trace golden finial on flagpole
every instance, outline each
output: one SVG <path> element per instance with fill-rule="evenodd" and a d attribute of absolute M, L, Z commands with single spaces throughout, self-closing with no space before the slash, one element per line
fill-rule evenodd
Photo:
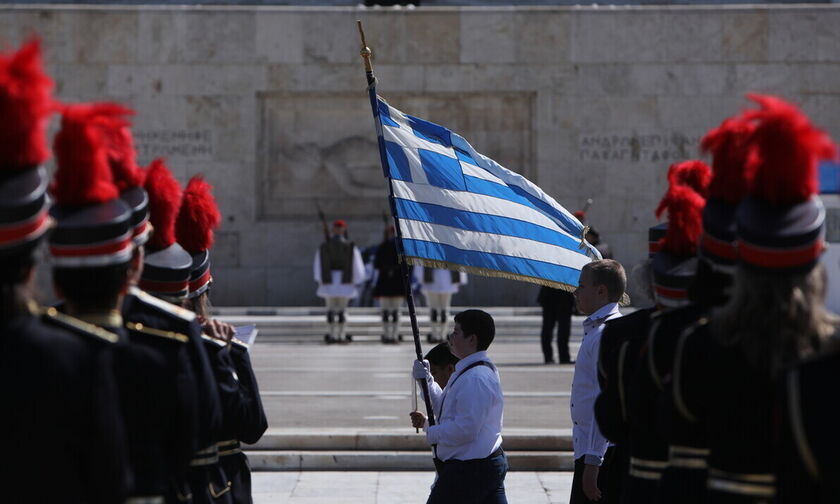
<path fill-rule="evenodd" d="M 357 24 L 361 39 L 361 49 L 360 54 L 364 61 L 365 67 L 366 72 L 371 73 L 373 72 L 372 65 L 371 61 L 372 53 L 371 49 L 367 46 L 364 32 L 361 20 L 357 20 Z"/>

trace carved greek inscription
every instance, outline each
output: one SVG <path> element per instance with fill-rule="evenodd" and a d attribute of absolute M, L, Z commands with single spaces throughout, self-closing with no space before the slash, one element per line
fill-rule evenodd
<path fill-rule="evenodd" d="M 212 130 L 164 129 L 141 129 L 134 131 L 135 147 L 139 156 L 146 159 L 159 157 L 202 160 L 207 160 L 213 158 L 213 151 Z"/>
<path fill-rule="evenodd" d="M 673 133 L 630 134 L 596 133 L 580 135 L 578 143 L 579 157 L 580 161 L 599 162 L 645 163 L 658 162 L 671 162 L 696 157 L 696 151 L 699 140 L 698 136 Z"/>

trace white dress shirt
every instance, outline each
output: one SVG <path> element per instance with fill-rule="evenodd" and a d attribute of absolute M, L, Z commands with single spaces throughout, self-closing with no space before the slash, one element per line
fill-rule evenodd
<path fill-rule="evenodd" d="M 427 377 L 433 408 L 436 414 L 437 425 L 426 427 L 427 441 L 430 445 L 437 444 L 437 457 L 444 461 L 452 459 L 465 460 L 485 458 L 502 446 L 501 432 L 503 421 L 503 397 L 499 375 L 497 370 L 484 351 L 479 351 L 468 356 L 457 363 L 447 385 L 443 390 L 431 379 Z M 478 361 L 486 361 L 491 367 L 482 365 L 476 366 L 460 376 L 465 368 Z M 444 408 L 441 413 L 441 402 Z"/>
<path fill-rule="evenodd" d="M 319 284 L 316 293 L 317 297 L 342 297 L 355 298 L 358 293 L 356 286 L 365 281 L 365 266 L 358 248 L 353 246 L 352 283 L 342 283 L 342 270 L 331 270 L 331 284 L 326 284 L 322 283 L 321 272 L 320 253 L 320 249 L 316 250 L 313 267 L 314 279 Z"/>
<path fill-rule="evenodd" d="M 584 337 L 576 359 L 570 402 L 571 415 L 573 422 L 573 443 L 575 460 L 583 456 L 586 464 L 600 466 L 609 444 L 608 440 L 602 434 L 595 419 L 594 410 L 595 401 L 601 390 L 597 377 L 597 367 L 601 336 L 605 321 L 622 316 L 616 303 L 607 303 L 583 321 Z"/>

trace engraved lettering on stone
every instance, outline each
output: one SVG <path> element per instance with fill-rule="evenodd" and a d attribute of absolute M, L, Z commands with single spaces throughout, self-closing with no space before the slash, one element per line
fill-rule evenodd
<path fill-rule="evenodd" d="M 669 133 L 589 133 L 579 135 L 578 143 L 579 157 L 580 161 L 603 162 L 643 163 L 670 162 L 696 157 L 695 148 L 701 138 L 696 135 L 688 135 L 678 132 Z"/>
<path fill-rule="evenodd" d="M 148 159 L 159 157 L 164 157 L 172 159 L 186 159 L 205 160 L 212 159 L 214 150 L 211 130 L 167 129 L 139 129 L 134 131 L 135 145 L 138 154 L 141 158 Z"/>

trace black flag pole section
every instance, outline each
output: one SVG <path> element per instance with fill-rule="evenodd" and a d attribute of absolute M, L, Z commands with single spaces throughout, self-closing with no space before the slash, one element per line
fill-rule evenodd
<path fill-rule="evenodd" d="M 411 286 L 409 267 L 405 259 L 402 241 L 402 235 L 399 220 L 396 213 L 393 185 L 392 179 L 388 175 L 389 189 L 389 204 L 395 227 L 397 238 L 397 249 L 399 254 L 404 287 L 411 324 L 417 360 L 423 360 L 419 329 Z M 375 87 L 376 83 L 371 62 L 372 50 L 367 46 L 361 21 L 357 20 L 361 41 L 362 48 L 360 54 L 364 61 L 370 101 L 375 120 L 379 121 L 377 98 Z M 435 417 L 430 398 L 428 386 L 426 380 L 418 380 L 423 394 L 429 426 L 435 425 Z M 385 150 L 384 141 L 378 130 L 378 139 L 381 163 L 386 176 L 389 174 L 388 164 L 384 154 Z"/>

